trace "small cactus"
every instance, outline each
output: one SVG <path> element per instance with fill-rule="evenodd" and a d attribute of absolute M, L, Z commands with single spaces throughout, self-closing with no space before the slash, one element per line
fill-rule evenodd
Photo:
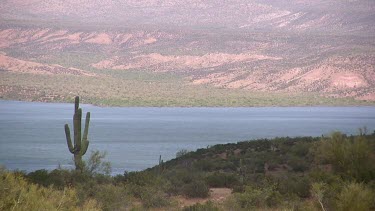
<path fill-rule="evenodd" d="M 243 161 L 244 160 L 240 159 L 239 166 L 240 180 L 240 184 L 243 185 L 244 183 L 245 172 L 244 170 Z"/>
<path fill-rule="evenodd" d="M 164 166 L 163 165 L 164 163 L 160 154 L 159 159 L 158 172 L 158 176 L 159 174 L 160 176 L 163 171 Z"/>
<path fill-rule="evenodd" d="M 82 109 L 79 106 L 79 98 L 77 95 L 75 98 L 75 109 L 73 117 L 74 137 L 74 146 L 73 146 L 70 134 L 70 129 L 68 124 L 65 124 L 65 131 L 67 142 L 68 148 L 71 153 L 74 154 L 74 159 L 76 170 L 83 170 L 82 156 L 86 153 L 89 143 L 87 136 L 88 138 L 88 133 L 90 118 L 90 112 L 87 112 L 86 117 L 85 126 L 83 134 L 83 138 L 81 132 L 82 113 Z"/>

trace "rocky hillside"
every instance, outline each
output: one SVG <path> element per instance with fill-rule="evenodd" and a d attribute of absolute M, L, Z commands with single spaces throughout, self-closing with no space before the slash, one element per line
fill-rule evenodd
<path fill-rule="evenodd" d="M 92 1 L 32 0 L 27 1 L 9 0 L 0 5 L 0 59 L 0 69 L 7 71 L 28 72 L 44 74 L 59 73 L 89 76 L 104 70 L 127 71 L 144 71 L 167 74 L 172 73 L 184 78 L 192 85 L 208 85 L 214 87 L 229 89 L 240 89 L 258 92 L 293 92 L 302 93 L 309 92 L 331 97 L 352 97 L 359 100 L 375 101 L 375 41 L 374 33 L 375 2 L 368 0 L 320 0 L 316 1 L 294 0 L 250 0 L 207 1 L 195 0 L 184 1 L 178 0 L 148 0 L 136 1 L 96 0 Z"/>

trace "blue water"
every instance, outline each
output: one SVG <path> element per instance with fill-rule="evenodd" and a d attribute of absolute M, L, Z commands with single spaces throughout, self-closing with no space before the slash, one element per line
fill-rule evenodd
<path fill-rule="evenodd" d="M 131 171 L 141 170 L 156 165 L 160 154 L 164 160 L 173 159 L 177 151 L 184 149 L 193 150 L 211 145 L 261 138 L 269 138 L 279 136 L 319 136 L 337 130 L 350 134 L 356 134 L 358 128 L 366 126 L 371 133 L 375 128 L 375 107 L 275 107 L 253 108 L 103 108 L 90 105 L 82 105 L 84 116 L 87 111 L 91 111 L 91 123 L 89 133 L 90 144 L 88 154 L 93 150 L 106 151 L 108 160 L 112 163 L 113 173 L 122 173 L 126 170 Z M 68 122 L 71 126 L 74 104 L 21 102 L 15 101 L 0 101 L 0 165 L 4 165 L 9 169 L 17 169 L 29 171 L 40 169 L 53 169 L 60 165 L 68 168 L 73 166 L 72 156 L 68 150 L 65 138 L 64 124 Z"/>

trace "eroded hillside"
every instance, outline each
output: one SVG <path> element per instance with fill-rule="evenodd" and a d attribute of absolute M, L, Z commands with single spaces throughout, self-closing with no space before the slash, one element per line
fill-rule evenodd
<path fill-rule="evenodd" d="M 85 1 L 23 1 L 9 0 L 0 5 L 0 56 L 0 69 L 8 72 L 48 74 L 65 74 L 72 75 L 122 78 L 129 72 L 146 72 L 154 74 L 170 74 L 184 79 L 189 90 L 199 86 L 207 86 L 213 89 L 236 90 L 264 93 L 309 93 L 327 97 L 344 98 L 348 97 L 362 100 L 375 101 L 375 46 L 373 18 L 375 14 L 375 2 L 367 0 L 348 1 L 322 0 L 312 2 L 303 0 L 284 1 L 260 0 L 255 1 L 233 0 L 223 2 L 194 0 L 186 1 L 175 0 L 157 1 L 152 0 L 136 1 L 109 1 L 105 0 Z M 10 86 L 1 80 L 3 86 Z"/>

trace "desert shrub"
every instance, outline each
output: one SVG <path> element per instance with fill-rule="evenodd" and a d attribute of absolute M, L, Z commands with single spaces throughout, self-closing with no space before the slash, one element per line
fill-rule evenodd
<path fill-rule="evenodd" d="M 157 176 L 151 172 L 149 171 L 143 171 L 141 172 L 125 172 L 124 175 L 124 182 L 127 184 L 133 184 L 139 186 L 145 186 L 152 185 L 157 180 Z"/>
<path fill-rule="evenodd" d="M 209 160 L 201 159 L 203 160 L 199 160 L 194 163 L 194 167 L 198 169 L 198 170 L 207 171 L 212 171 L 215 167 L 215 163 Z"/>
<path fill-rule="evenodd" d="M 79 171 L 71 170 L 60 169 L 56 169 L 50 172 L 46 170 L 37 170 L 33 172 L 31 172 L 25 176 L 30 182 L 47 187 L 52 185 L 56 188 L 61 190 L 65 188 L 66 187 L 76 186 L 77 184 L 84 183 L 91 180 L 91 176 Z"/>
<path fill-rule="evenodd" d="M 342 191 L 338 194 L 336 202 L 336 206 L 337 210 L 346 211 L 350 211 L 354 210 L 359 211 L 365 211 L 374 209 L 375 201 L 375 196 L 374 191 L 368 188 L 364 185 L 360 183 L 350 183 L 344 187 Z"/>
<path fill-rule="evenodd" d="M 307 163 L 305 159 L 298 158 L 298 157 L 293 156 L 289 158 L 289 162 L 288 163 L 290 167 L 291 167 L 293 171 L 298 172 L 304 172 L 308 170 L 309 168 L 309 164 Z"/>
<path fill-rule="evenodd" d="M 80 185 L 86 183 L 108 183 L 111 179 L 109 174 L 111 169 L 110 167 L 110 163 L 103 160 L 105 158 L 105 154 L 98 151 L 93 151 L 90 156 L 88 160 L 83 162 L 84 166 L 83 171 L 70 170 L 66 169 L 56 169 L 50 172 L 44 169 L 35 171 L 30 173 L 25 176 L 30 181 L 36 184 L 42 185 L 46 187 L 52 185 L 57 188 L 62 189 L 68 186 L 75 186 Z"/>
<path fill-rule="evenodd" d="M 233 187 L 232 192 L 235 193 L 243 193 L 245 190 L 245 186 L 243 185 L 237 185 Z"/>
<path fill-rule="evenodd" d="M 184 208 L 183 211 L 219 211 L 219 208 L 215 206 L 213 202 L 209 201 L 203 204 L 198 203 L 194 205 L 187 207 Z"/>
<path fill-rule="evenodd" d="M 317 157 L 321 158 L 324 161 L 330 163 L 333 167 L 336 173 L 340 175 L 345 179 L 353 179 L 359 182 L 367 182 L 375 178 L 375 156 L 373 156 L 374 148 L 374 144 L 369 141 L 365 136 L 347 137 L 339 132 L 335 132 L 329 137 L 322 140 L 317 153 Z"/>
<path fill-rule="evenodd" d="M 144 171 L 140 172 L 127 172 L 124 176 L 124 183 L 127 189 L 130 194 L 137 198 L 142 198 L 144 194 L 144 192 L 148 189 L 153 189 L 165 192 L 166 191 L 170 189 L 170 182 L 164 178 L 156 176 L 153 172 L 149 171 Z"/>
<path fill-rule="evenodd" d="M 239 182 L 237 178 L 234 174 L 220 173 L 215 172 L 215 173 L 210 175 L 206 177 L 206 181 L 209 186 L 212 187 L 227 187 L 229 188 L 234 186 L 237 184 L 239 184 Z"/>
<path fill-rule="evenodd" d="M 43 186 L 46 187 L 50 185 L 51 184 L 50 179 L 49 172 L 47 170 L 43 169 L 39 170 L 37 170 L 28 174 L 27 175 L 27 179 L 28 179 L 32 182 Z"/>
<path fill-rule="evenodd" d="M 236 193 L 234 196 L 235 201 L 241 209 L 251 209 L 263 207 L 274 207 L 280 204 L 281 204 L 282 200 L 281 195 L 276 189 L 276 188 L 272 186 L 263 188 L 257 188 L 249 186 L 247 186 L 244 193 Z"/>
<path fill-rule="evenodd" d="M 106 211 L 117 210 L 127 207 L 130 204 L 124 187 L 112 185 L 111 183 L 106 183 L 108 184 L 92 184 L 94 185 L 89 184 L 86 186 L 82 186 L 78 188 L 77 189 L 80 195 L 83 199 L 89 198 L 93 198 L 101 205 L 102 209 Z"/>
<path fill-rule="evenodd" d="M 176 154 L 176 158 L 182 157 L 183 156 L 189 153 L 189 151 L 185 149 L 183 149 L 179 150 Z"/>
<path fill-rule="evenodd" d="M 80 205 L 76 193 L 75 189 L 66 188 L 60 191 L 56 190 L 51 187 L 46 188 L 33 184 L 28 183 L 23 177 L 8 172 L 2 171 L 0 174 L 0 210 L 70 210 L 100 210 L 100 207 L 95 200 L 87 200 Z"/>
<path fill-rule="evenodd" d="M 231 171 L 236 171 L 237 169 L 237 165 L 232 162 L 225 160 L 220 161 L 222 162 L 217 161 L 213 161 L 215 162 L 214 169 L 212 170 L 216 170 Z"/>
<path fill-rule="evenodd" d="M 295 195 L 302 198 L 306 198 L 310 196 L 310 186 L 311 186 L 310 182 L 307 178 L 303 177 L 296 177 L 289 175 L 288 178 L 282 179 L 278 181 L 279 185 L 278 185 L 280 193 L 288 195 Z"/>
<path fill-rule="evenodd" d="M 152 185 L 148 186 L 141 186 L 133 184 L 132 185 L 131 183 L 126 185 L 126 191 L 128 191 L 128 194 L 140 199 L 144 207 L 148 208 L 155 207 L 162 207 L 170 205 L 170 199 L 168 195 L 162 190 L 166 188 L 162 186 Z"/>
<path fill-rule="evenodd" d="M 303 201 L 298 201 L 294 202 L 294 204 L 288 209 L 284 209 L 287 210 L 304 211 L 322 211 L 322 208 L 312 201 L 310 200 L 307 200 Z"/>
<path fill-rule="evenodd" d="M 61 189 L 65 187 L 74 185 L 74 179 L 72 171 L 68 170 L 60 169 L 56 169 L 52 171 L 50 171 L 48 177 L 49 175 L 48 182 L 49 180 L 49 185 L 52 185 L 57 188 Z"/>
<path fill-rule="evenodd" d="M 201 180 L 194 180 L 194 181 L 188 184 L 184 185 L 183 190 L 183 194 L 191 198 L 205 198 L 209 196 L 209 189 L 205 182 Z"/>
<path fill-rule="evenodd" d="M 164 207 L 170 205 L 170 201 L 167 195 L 156 187 L 146 187 L 148 188 L 144 188 L 141 193 L 140 198 L 142 201 L 144 207 L 149 208 L 154 207 L 152 208 L 159 207 Z"/>
<path fill-rule="evenodd" d="M 290 152 L 294 155 L 300 157 L 304 157 L 306 158 L 308 154 L 309 156 L 309 152 L 311 145 L 312 144 L 300 140 L 300 141 L 295 144 L 297 145 L 295 145 L 290 148 Z"/>
<path fill-rule="evenodd" d="M 311 189 L 311 194 L 312 196 L 319 205 L 319 208 L 320 206 L 322 210 L 325 210 L 324 200 L 327 188 L 327 184 L 320 182 L 316 183 L 313 183 Z"/>
<path fill-rule="evenodd" d="M 93 175 L 98 174 L 102 174 L 109 175 L 111 172 L 111 163 L 106 161 L 104 161 L 104 159 L 106 156 L 106 152 L 101 152 L 97 150 L 96 151 L 92 151 L 90 156 L 88 160 L 84 162 L 84 171 L 85 171 Z"/>
<path fill-rule="evenodd" d="M 196 171 L 197 170 L 180 169 L 176 169 L 168 172 L 165 174 L 165 178 L 169 181 L 169 184 L 167 192 L 171 194 L 184 194 L 184 186 L 193 182 L 193 181 L 202 180 L 203 178 L 202 174 L 201 173 Z"/>

